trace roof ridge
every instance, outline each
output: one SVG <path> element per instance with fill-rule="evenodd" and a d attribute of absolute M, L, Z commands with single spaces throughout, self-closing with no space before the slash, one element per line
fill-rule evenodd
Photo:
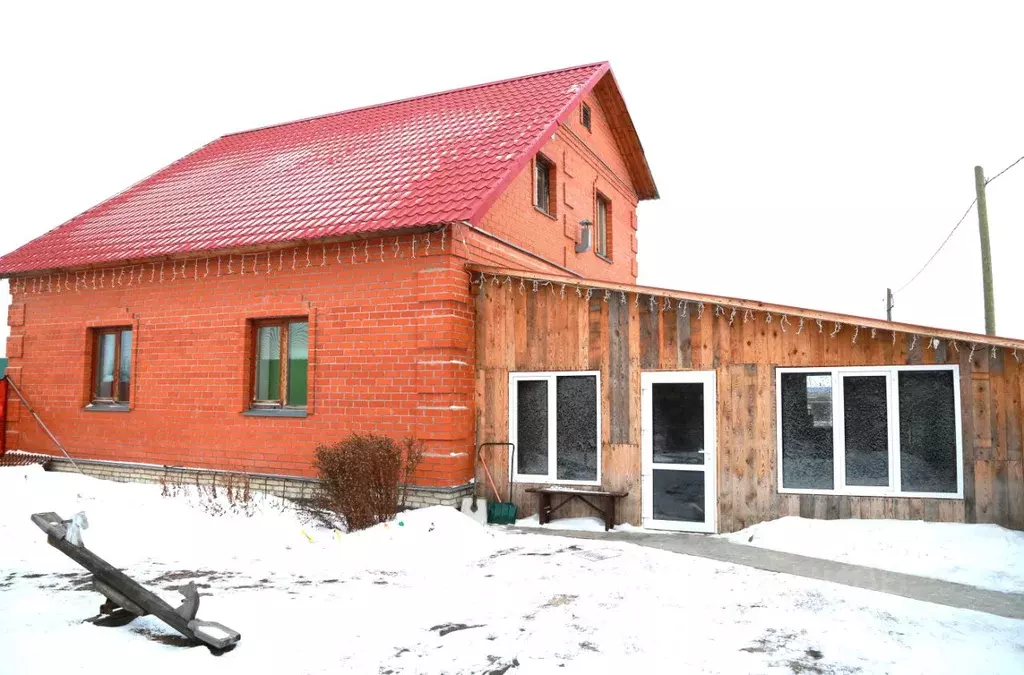
<path fill-rule="evenodd" d="M 285 126 L 318 120 L 351 113 L 385 107 L 418 100 L 426 100 L 440 96 L 513 82 L 548 76 L 565 72 L 609 65 L 609 61 L 600 61 L 591 63 L 557 69 L 520 76 L 516 76 L 487 82 L 402 98 L 380 103 L 366 105 L 339 111 L 314 115 L 308 117 L 265 125 L 249 129 L 225 133 L 216 140 L 223 139 Z"/>

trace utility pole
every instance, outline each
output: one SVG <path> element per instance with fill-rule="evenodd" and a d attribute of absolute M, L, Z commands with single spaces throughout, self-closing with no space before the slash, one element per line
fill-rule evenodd
<path fill-rule="evenodd" d="M 987 335 L 995 335 L 995 314 L 990 243 L 988 223 L 984 173 L 981 166 L 974 166 L 981 250 L 984 300 L 985 322 L 985 331 Z"/>
<path fill-rule="evenodd" d="M 887 288 L 886 291 L 887 292 L 886 299 L 886 311 L 887 321 L 892 321 L 893 296 L 891 288 Z"/>

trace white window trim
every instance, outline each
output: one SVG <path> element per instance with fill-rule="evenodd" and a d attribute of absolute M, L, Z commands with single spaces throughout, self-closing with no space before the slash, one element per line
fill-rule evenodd
<path fill-rule="evenodd" d="M 777 487 L 779 494 L 801 494 L 952 499 L 964 499 L 964 478 L 962 432 L 962 416 L 959 366 L 955 364 L 937 364 L 931 365 L 834 367 L 794 367 L 776 368 L 775 390 L 777 445 Z M 957 493 L 910 492 L 902 490 L 901 481 L 898 386 L 897 372 L 910 370 L 939 371 L 953 371 L 953 381 L 957 470 Z M 784 373 L 828 373 L 832 376 L 833 396 L 833 458 L 834 466 L 833 489 L 803 489 L 783 487 L 783 476 L 781 378 Z M 889 486 L 846 486 L 845 481 L 845 426 L 844 422 L 843 375 L 868 375 L 885 376 L 887 384 L 889 447 Z"/>
<path fill-rule="evenodd" d="M 573 485 L 600 486 L 602 477 L 601 410 L 601 392 L 600 371 L 545 371 L 541 372 L 513 372 L 509 374 L 508 406 L 509 439 L 519 450 L 517 424 L 518 387 L 517 381 L 548 381 L 548 474 L 518 474 L 515 457 L 510 461 L 509 475 L 516 482 Z M 596 396 L 596 420 L 595 437 L 597 452 L 597 476 L 595 481 L 582 481 L 557 479 L 557 376 L 595 376 Z"/>

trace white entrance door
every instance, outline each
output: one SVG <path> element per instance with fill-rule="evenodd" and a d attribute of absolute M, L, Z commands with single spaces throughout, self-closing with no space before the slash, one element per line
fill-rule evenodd
<path fill-rule="evenodd" d="M 648 528 L 711 533 L 716 532 L 716 396 L 715 375 L 714 371 L 687 371 L 683 372 L 645 372 L 641 373 L 642 395 L 642 493 L 643 525 Z"/>

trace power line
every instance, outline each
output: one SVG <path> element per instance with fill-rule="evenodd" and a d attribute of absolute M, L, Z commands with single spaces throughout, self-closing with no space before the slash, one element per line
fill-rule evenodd
<path fill-rule="evenodd" d="M 1022 156 L 991 178 L 990 178 L 985 181 L 985 185 L 987 185 L 993 181 L 1007 171 L 1012 168 L 1023 160 L 1024 160 L 1024 156 Z"/>
<path fill-rule="evenodd" d="M 899 293 L 917 279 L 920 275 L 936 257 L 939 253 L 949 241 L 977 203 L 977 197 L 976 197 L 947 236 L 925 263 L 910 279 L 895 291 L 894 295 Z M 985 185 L 987 185 L 1011 169 L 1023 160 L 1024 156 L 1022 156 L 992 177 L 985 181 Z"/>
<path fill-rule="evenodd" d="M 920 275 L 935 258 L 952 237 L 956 231 L 969 214 L 977 202 L 977 197 L 971 203 L 963 215 L 944 240 L 921 268 L 904 284 L 895 291 L 894 295 L 899 293 L 917 279 Z"/>

